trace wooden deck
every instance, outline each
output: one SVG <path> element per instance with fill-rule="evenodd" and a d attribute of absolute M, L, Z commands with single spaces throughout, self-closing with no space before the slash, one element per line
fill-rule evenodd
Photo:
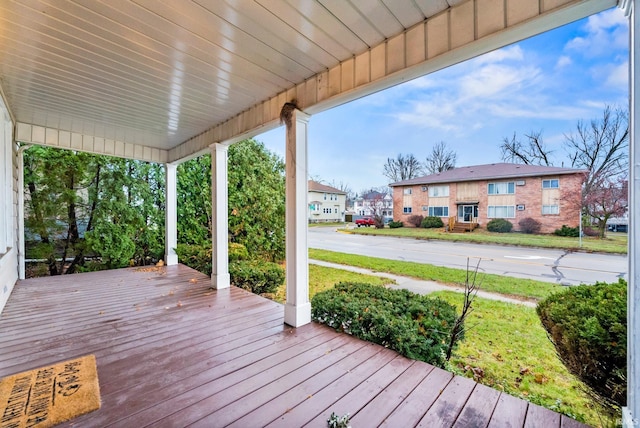
<path fill-rule="evenodd" d="M 0 377 L 87 354 L 96 354 L 102 402 L 101 409 L 62 425 L 82 427 L 179 427 L 186 426 L 209 427 L 227 426 L 244 427 L 326 427 L 328 415 L 350 413 L 353 428 L 381 426 L 394 427 L 578 427 L 583 425 L 563 416 L 421 362 L 412 361 L 382 347 L 350 337 L 314 323 L 294 330 L 283 324 L 283 306 L 237 288 L 216 291 L 209 289 L 209 278 L 181 265 L 158 269 L 129 269 L 20 281 L 0 318 Z"/>

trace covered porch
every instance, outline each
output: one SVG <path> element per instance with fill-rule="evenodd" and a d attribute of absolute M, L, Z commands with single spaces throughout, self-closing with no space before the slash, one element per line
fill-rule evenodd
<path fill-rule="evenodd" d="M 304 2 L 252 1 L 233 2 L 198 0 L 171 4 L 146 0 L 111 2 L 91 0 L 65 2 L 15 0 L 0 3 L 0 184 L 0 319 L 3 375 L 81 354 L 96 353 L 101 379 L 108 379 L 103 391 L 104 408 L 91 417 L 119 421 L 150 408 L 195 415 L 192 423 L 234 407 L 232 423 L 257 409 L 240 410 L 245 403 L 231 385 L 246 385 L 268 367 L 259 365 L 268 355 L 253 361 L 226 348 L 235 339 L 233 329 L 253 325 L 256 340 L 283 344 L 294 354 L 275 357 L 278 365 L 318 338 L 325 338 L 312 347 L 339 349 L 353 342 L 310 323 L 307 260 L 307 130 L 313 114 L 446 67 L 617 5 L 625 10 L 631 21 L 631 160 L 631 207 L 636 207 L 640 190 L 636 103 L 639 15 L 636 0 L 449 0 L 348 2 L 347 6 L 322 0 Z M 24 248 L 23 151 L 32 144 L 159 163 L 166 166 L 166 275 L 132 270 L 92 275 L 106 287 L 83 297 L 75 282 L 86 276 L 17 282 L 24 277 Z M 286 124 L 287 303 L 284 307 L 230 287 L 228 267 L 227 146 L 279 126 L 282 118 Z M 176 165 L 208 151 L 212 156 L 213 273 L 211 280 L 177 265 Z M 640 338 L 640 307 L 637 215 L 632 211 L 629 260 L 629 404 L 624 413 L 626 427 L 637 425 L 640 412 Z M 454 377 L 429 409 L 452 425 L 456 419 L 480 412 L 490 421 L 509 398 L 490 391 L 494 405 L 476 404 L 475 393 L 485 388 Z M 363 375 L 355 394 L 329 400 L 319 407 L 355 415 L 354 422 L 386 407 L 388 399 L 362 392 L 372 386 L 380 392 L 406 382 L 378 383 Z M 305 394 L 305 389 L 294 392 L 308 398 L 300 405 L 284 399 L 281 413 L 255 420 L 281 422 L 320 400 L 322 388 Z M 414 378 L 420 364 L 388 356 L 384 349 L 372 353 L 394 360 L 373 372 Z M 229 350 L 222 362 L 203 349 L 186 345 L 200 343 L 200 337 L 224 341 L 220 348 Z M 521 421 L 549 426 L 541 410 L 527 404 Z M 239 375 L 224 389 L 207 392 L 212 380 Z M 198 402 L 212 410 L 220 397 L 235 397 L 216 410 L 191 414 Z M 338 360 L 315 372 L 326 382 L 339 364 Z M 256 395 L 281 384 L 261 378 Z M 190 387 L 191 376 L 210 371 L 215 374 Z M 148 398 L 143 410 L 126 409 Z M 132 404 L 116 405 L 120 394 Z M 316 422 L 327 418 L 318 409 Z M 344 348 L 345 355 L 363 355 Z M 389 412 L 403 409 L 399 401 Z M 137 364 L 143 358 L 150 359 L 147 365 Z M 352 404 L 369 396 L 359 407 Z M 347 401 L 354 409 L 340 407 Z M 132 426 L 134 418 L 120 425 Z M 434 369 L 424 380 L 440 372 Z"/>
<path fill-rule="evenodd" d="M 213 290 L 208 277 L 181 264 L 167 267 L 134 268 L 73 275 L 73 280 L 63 277 L 20 280 L 0 318 L 0 377 L 89 354 L 96 356 L 102 404 L 101 409 L 72 420 L 62 426 L 104 427 L 183 426 L 222 426 L 325 427 L 331 413 L 351 415 L 352 426 L 506 427 L 577 427 L 584 426 L 571 419 L 432 366 L 405 358 L 386 348 L 360 340 L 315 323 L 296 328 L 284 325 L 282 305 L 234 287 Z"/>

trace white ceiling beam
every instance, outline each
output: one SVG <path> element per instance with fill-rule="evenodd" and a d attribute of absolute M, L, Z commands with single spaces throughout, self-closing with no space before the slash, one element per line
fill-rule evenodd
<path fill-rule="evenodd" d="M 167 163 L 168 157 L 168 151 L 139 144 L 130 143 L 83 133 L 73 132 L 19 122 L 16 125 L 15 140 L 21 143 L 55 147 L 63 149 L 75 150 L 95 154 L 113 156 L 157 163 Z"/>
<path fill-rule="evenodd" d="M 186 141 L 168 152 L 168 161 L 177 161 L 202 151 L 214 143 L 228 144 L 265 132 L 278 126 L 280 110 L 284 103 L 295 99 L 299 108 L 309 114 L 314 114 L 353 100 L 444 68 L 496 49 L 610 8 L 617 4 L 617 0 L 471 0 L 464 2 L 456 2 L 455 6 L 416 25 L 400 34 L 301 83 L 267 100 L 261 102 L 230 119 Z"/>

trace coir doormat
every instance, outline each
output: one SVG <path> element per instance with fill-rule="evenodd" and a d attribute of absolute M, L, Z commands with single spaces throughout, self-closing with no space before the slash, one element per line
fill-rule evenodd
<path fill-rule="evenodd" d="M 100 408 L 100 396 L 95 356 L 89 355 L 80 358 L 56 364 L 9 376 L 0 380 L 0 428 L 49 427 Z"/>

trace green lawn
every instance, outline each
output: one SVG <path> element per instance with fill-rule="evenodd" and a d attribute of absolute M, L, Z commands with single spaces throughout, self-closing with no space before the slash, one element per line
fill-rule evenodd
<path fill-rule="evenodd" d="M 309 298 L 311 299 L 316 293 L 333 287 L 336 283 L 343 282 L 362 282 L 377 285 L 383 285 L 395 283 L 395 281 L 391 279 L 357 273 L 338 269 L 334 269 L 311 264 L 309 266 Z M 271 296 L 273 300 L 284 303 L 286 298 L 285 287 L 283 284 L 277 291 L 274 296 Z"/>
<path fill-rule="evenodd" d="M 476 368 L 476 381 L 570 416 L 593 426 L 602 426 L 603 422 L 598 418 L 605 413 L 582 389 L 582 383 L 570 375 L 555 353 L 555 349 L 549 340 L 533 308 L 478 298 L 473 304 L 473 312 L 468 316 L 466 324 L 468 329 L 465 338 L 455 352 L 450 363 L 453 371 L 471 378 L 475 376 L 472 369 Z M 444 291 L 431 294 L 442 298 L 460 308 L 463 296 L 457 293 Z"/>
<path fill-rule="evenodd" d="M 578 251 L 599 252 L 623 254 L 627 254 L 627 233 L 608 233 L 606 239 L 600 239 L 593 237 L 583 237 L 581 247 L 578 238 L 561 237 L 553 235 L 535 235 L 519 233 L 494 233 L 481 229 L 477 229 L 472 233 L 446 233 L 443 228 L 430 229 L 416 228 L 403 228 L 394 229 L 356 228 L 357 229 L 341 230 L 346 233 L 403 237 L 429 240 L 429 239 L 478 243 L 510 245 L 549 248 L 569 249 Z"/>
<path fill-rule="evenodd" d="M 558 358 L 553 347 L 539 321 L 534 309 L 523 306 L 477 298 L 473 305 L 473 310 L 468 317 L 466 336 L 455 351 L 450 364 L 449 370 L 470 378 L 474 378 L 481 383 L 570 416 L 593 426 L 611 425 L 610 421 L 602 420 L 604 412 L 581 388 L 581 383 L 569 374 Z M 341 281 L 356 281 L 381 284 L 392 282 L 378 277 L 313 265 L 309 265 L 310 281 L 310 299 L 318 292 L 326 289 Z M 459 293 L 444 291 L 431 294 L 435 297 L 439 297 L 459 307 L 463 296 Z M 275 299 L 284 302 L 284 285 L 276 294 Z"/>
<path fill-rule="evenodd" d="M 414 262 L 398 261 L 329 251 L 317 249 L 309 249 L 309 258 L 340 264 L 360 267 L 379 272 L 383 272 L 411 277 L 426 280 L 430 280 L 446 284 L 464 286 L 468 274 L 465 270 L 442 267 Z M 479 274 L 480 288 L 483 290 L 516 297 L 538 300 L 545 297 L 554 292 L 562 290 L 562 286 L 551 283 L 526 279 L 521 279 L 491 274 Z"/>

